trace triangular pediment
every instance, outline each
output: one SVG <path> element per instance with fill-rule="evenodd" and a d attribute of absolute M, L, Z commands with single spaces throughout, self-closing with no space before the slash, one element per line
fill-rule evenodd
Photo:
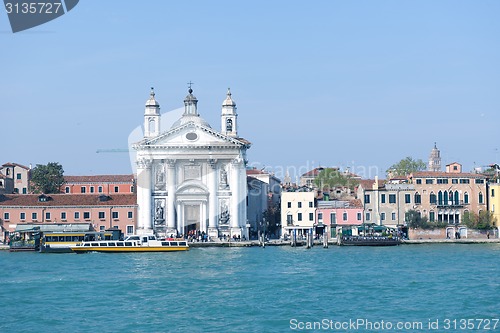
<path fill-rule="evenodd" d="M 233 138 L 216 131 L 208 126 L 202 124 L 198 124 L 194 122 L 187 122 L 187 123 L 171 129 L 153 138 L 147 138 L 136 144 L 137 147 L 152 147 L 159 146 L 163 147 L 172 146 L 176 147 L 185 146 L 231 146 L 240 147 L 248 145 L 246 141 Z"/>

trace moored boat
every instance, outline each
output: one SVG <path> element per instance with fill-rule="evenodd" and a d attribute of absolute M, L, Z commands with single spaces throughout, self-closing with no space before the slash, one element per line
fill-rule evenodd
<path fill-rule="evenodd" d="M 189 247 L 186 240 L 182 239 L 173 239 L 159 240 L 153 235 L 142 235 L 144 236 L 130 235 L 122 241 L 111 240 L 105 241 L 84 241 L 76 245 L 70 247 L 72 251 L 77 253 L 98 252 L 107 252 L 111 253 L 122 252 L 164 252 L 185 251 L 189 249 Z"/>
<path fill-rule="evenodd" d="M 393 246 L 400 245 L 401 241 L 399 237 L 377 236 L 341 236 L 338 242 L 338 245 L 349 246 Z"/>

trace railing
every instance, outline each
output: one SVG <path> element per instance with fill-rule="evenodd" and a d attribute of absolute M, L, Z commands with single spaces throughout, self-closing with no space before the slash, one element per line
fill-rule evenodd
<path fill-rule="evenodd" d="M 469 204 L 467 201 L 467 203 L 462 200 L 461 200 L 457 202 L 454 201 L 444 202 L 438 202 L 437 204 L 437 208 L 460 208 L 464 206 Z"/>

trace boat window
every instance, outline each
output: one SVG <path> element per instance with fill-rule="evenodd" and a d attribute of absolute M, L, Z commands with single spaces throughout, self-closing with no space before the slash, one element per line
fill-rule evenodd
<path fill-rule="evenodd" d="M 118 242 L 117 241 L 116 246 L 124 246 L 124 243 L 122 242 Z"/>
<path fill-rule="evenodd" d="M 169 246 L 169 242 L 161 242 L 161 245 L 164 246 Z"/>
<path fill-rule="evenodd" d="M 170 242 L 170 246 L 178 246 L 178 242 Z"/>
<path fill-rule="evenodd" d="M 147 242 L 148 241 L 148 237 L 143 237 L 143 242 Z"/>
<path fill-rule="evenodd" d="M 107 244 L 109 245 L 107 246 L 115 246 L 117 245 L 113 242 L 111 242 Z"/>
<path fill-rule="evenodd" d="M 59 236 L 58 239 L 59 242 L 64 242 L 64 236 Z"/>
<path fill-rule="evenodd" d="M 187 246 L 186 242 L 179 242 L 179 245 L 182 246 Z"/>
<path fill-rule="evenodd" d="M 99 246 L 99 244 L 97 243 L 91 243 L 91 246 Z"/>
<path fill-rule="evenodd" d="M 132 246 L 132 242 L 125 242 L 125 246 Z"/>
<path fill-rule="evenodd" d="M 100 243 L 100 246 L 105 247 L 109 245 L 106 243 Z"/>
<path fill-rule="evenodd" d="M 89 243 L 85 243 L 84 246 L 89 247 L 91 245 Z"/>
<path fill-rule="evenodd" d="M 151 240 L 155 240 L 156 239 L 155 236 L 151 235 L 147 237 L 149 238 L 147 239 Z"/>

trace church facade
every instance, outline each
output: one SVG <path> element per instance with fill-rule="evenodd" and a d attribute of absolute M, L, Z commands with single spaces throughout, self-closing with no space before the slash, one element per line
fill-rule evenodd
<path fill-rule="evenodd" d="M 214 129 L 198 114 L 197 101 L 190 87 L 184 102 L 184 114 L 168 129 L 162 131 L 160 127 L 160 107 L 152 90 L 146 103 L 144 117 L 144 138 L 132 146 L 136 150 L 137 164 L 137 188 L 138 218 L 137 233 L 142 234 L 155 233 L 160 236 L 185 235 L 191 232 L 205 232 L 209 237 L 232 236 L 248 237 L 246 217 L 246 198 L 247 194 L 246 171 L 246 152 L 251 143 L 238 136 L 236 105 L 229 90 L 222 106 L 220 132 Z"/>

